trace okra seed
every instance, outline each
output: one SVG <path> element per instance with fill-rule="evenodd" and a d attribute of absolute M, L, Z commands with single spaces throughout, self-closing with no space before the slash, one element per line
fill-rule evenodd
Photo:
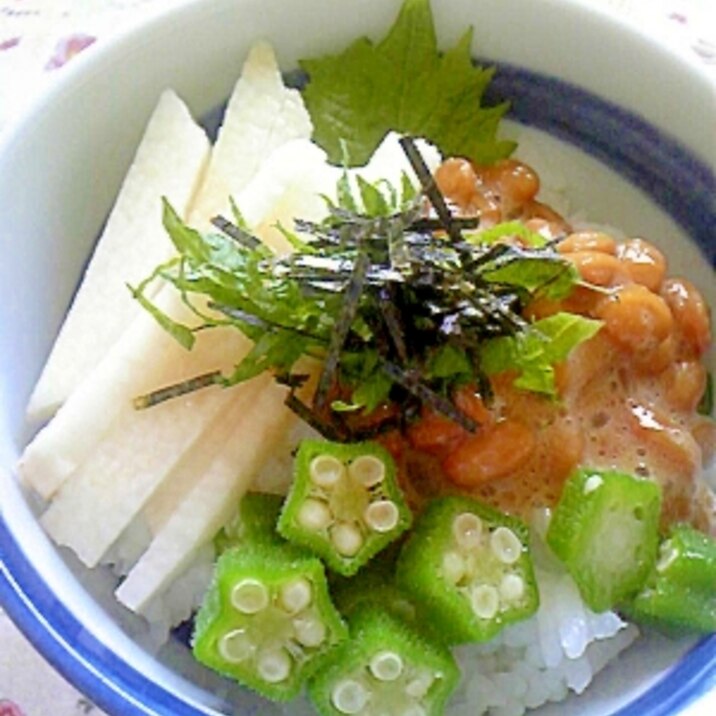
<path fill-rule="evenodd" d="M 405 690 L 406 695 L 412 698 L 421 699 L 426 695 L 433 683 L 433 677 L 429 672 L 424 672 L 413 679 L 406 685 Z"/>
<path fill-rule="evenodd" d="M 369 664 L 369 668 L 373 676 L 380 681 L 394 681 L 399 678 L 403 670 L 403 661 L 399 654 L 391 651 L 383 651 L 374 655 Z"/>
<path fill-rule="evenodd" d="M 370 504 L 365 510 L 364 519 L 366 523 L 369 527 L 377 532 L 382 533 L 387 532 L 395 528 L 399 519 L 399 512 L 395 503 L 389 500 L 379 500 Z"/>
<path fill-rule="evenodd" d="M 294 614 L 304 609 L 311 603 L 312 597 L 312 591 L 311 584 L 306 578 L 299 578 L 282 586 L 280 594 L 280 603 L 287 612 Z"/>
<path fill-rule="evenodd" d="M 339 554 L 349 557 L 353 556 L 359 551 L 363 544 L 363 538 L 359 529 L 354 524 L 343 522 L 335 524 L 331 531 L 331 538 L 334 545 Z"/>
<path fill-rule="evenodd" d="M 501 562 L 508 565 L 513 564 L 519 559 L 522 552 L 523 545 L 519 539 L 512 530 L 506 527 L 499 527 L 494 530 L 490 536 L 490 546 L 492 551 Z"/>
<path fill-rule="evenodd" d="M 296 618 L 293 623 L 295 636 L 298 642 L 304 646 L 309 647 L 317 647 L 326 639 L 326 626 L 323 621 L 314 616 L 308 615 Z"/>
<path fill-rule="evenodd" d="M 236 584 L 231 593 L 231 603 L 241 612 L 247 614 L 254 614 L 266 608 L 269 603 L 269 592 L 265 585 L 254 579 L 244 579 Z"/>
<path fill-rule="evenodd" d="M 382 482 L 385 477 L 386 471 L 384 462 L 378 458 L 372 455 L 362 455 L 353 460 L 348 467 L 348 473 L 352 480 L 366 487 L 372 487 Z"/>
<path fill-rule="evenodd" d="M 278 683 L 287 679 L 291 672 L 292 664 L 291 656 L 283 649 L 277 649 L 262 653 L 259 658 L 257 666 L 257 670 L 260 677 L 265 681 L 269 683 Z"/>
<path fill-rule="evenodd" d="M 330 488 L 334 486 L 341 480 L 345 473 L 345 468 L 344 463 L 332 456 L 328 455 L 319 455 L 312 460 L 310 464 L 309 471 L 310 477 L 313 483 L 321 487 Z"/>
<path fill-rule="evenodd" d="M 341 682 L 334 687 L 331 696 L 331 700 L 335 708 L 343 714 L 356 714 L 362 710 L 367 703 L 370 695 L 363 685 L 355 680 L 348 679 Z"/>
<path fill-rule="evenodd" d="M 309 498 L 302 504 L 298 514 L 298 522 L 304 527 L 311 530 L 318 531 L 326 528 L 330 523 L 332 519 L 332 514 L 330 508 L 326 503 L 316 499 Z"/>
<path fill-rule="evenodd" d="M 456 584 L 462 579 L 465 574 L 466 570 L 465 562 L 461 555 L 454 551 L 449 551 L 444 554 L 442 562 L 442 569 L 443 575 L 448 583 Z"/>
<path fill-rule="evenodd" d="M 225 634 L 218 642 L 218 649 L 221 656 L 227 661 L 231 663 L 238 663 L 244 661 L 253 654 L 255 647 L 246 631 L 242 629 L 236 629 Z"/>
<path fill-rule="evenodd" d="M 500 595 L 505 601 L 512 602 L 519 600 L 523 596 L 525 588 L 524 580 L 519 575 L 513 574 L 507 574 L 502 579 L 500 583 L 499 590 Z"/>
<path fill-rule="evenodd" d="M 478 516 L 472 513 L 466 512 L 456 516 L 453 522 L 453 533 L 458 545 L 464 549 L 474 549 L 480 545 L 482 533 L 482 521 Z"/>
<path fill-rule="evenodd" d="M 487 585 L 479 585 L 472 591 L 472 607 L 474 612 L 479 618 L 490 619 L 496 615 L 499 607 L 499 596 L 497 590 L 493 586 Z"/>

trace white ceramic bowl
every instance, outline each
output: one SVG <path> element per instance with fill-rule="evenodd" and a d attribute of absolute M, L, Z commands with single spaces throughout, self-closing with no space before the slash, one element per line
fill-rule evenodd
<path fill-rule="evenodd" d="M 216 690 L 216 681 L 205 682 L 179 646 L 159 660 L 143 652 L 118 626 L 118 610 L 88 575 L 63 559 L 40 531 L 30 503 L 16 485 L 12 469 L 26 437 L 23 409 L 78 279 L 84 261 L 108 211 L 152 107 L 164 87 L 176 88 L 200 117 L 226 99 L 252 40 L 263 37 L 273 41 L 285 69 L 294 68 L 297 58 L 340 49 L 361 33 L 381 37 L 397 12 L 399 0 L 198 0 L 181 4 L 142 27 L 97 47 L 72 62 L 58 81 L 3 138 L 0 155 L 0 471 L 2 495 L 0 596 L 6 609 L 46 658 L 109 713 L 191 715 L 223 712 L 230 708 Z M 441 43 L 448 45 L 470 24 L 475 25 L 475 54 L 500 66 L 492 95 L 513 99 L 513 118 L 532 127 L 517 133 L 546 132 L 554 152 L 538 157 L 558 166 L 574 206 L 585 208 L 592 219 L 622 227 L 626 232 L 648 236 L 668 253 L 672 272 L 692 275 L 715 306 L 716 217 L 714 191 L 716 97 L 714 84 L 696 62 L 656 43 L 648 35 L 577 3 L 563 0 L 441 0 L 433 3 Z M 554 713 L 672 714 L 716 687 L 716 636 L 694 644 L 661 640 L 642 643 L 590 689 L 590 696 L 556 708 Z M 274 713 L 255 698 L 237 691 L 229 698 L 240 714 Z"/>

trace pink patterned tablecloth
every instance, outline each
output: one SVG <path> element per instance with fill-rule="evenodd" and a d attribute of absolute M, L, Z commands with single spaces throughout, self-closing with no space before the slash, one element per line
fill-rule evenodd
<path fill-rule="evenodd" d="M 56 78 L 66 64 L 80 52 L 91 52 L 94 45 L 127 25 L 142 22 L 150 15 L 176 3 L 176 0 L 0 0 L 0 130 L 21 111 L 28 101 Z M 102 712 L 55 673 L 32 648 L 0 609 L 0 716 L 102 716 Z M 716 0 L 587 0 L 593 4 L 603 6 L 646 28 L 663 42 L 680 45 L 701 59 L 716 79 Z M 706 715 L 716 713 L 716 703 L 711 701 L 692 712 Z"/>

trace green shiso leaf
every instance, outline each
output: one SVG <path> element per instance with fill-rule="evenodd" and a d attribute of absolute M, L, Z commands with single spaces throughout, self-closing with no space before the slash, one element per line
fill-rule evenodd
<path fill-rule="evenodd" d="M 515 259 L 510 257 L 498 258 L 482 270 L 482 278 L 492 283 L 501 283 L 523 289 L 531 293 L 539 293 L 547 298 L 556 300 L 567 297 L 579 279 L 579 275 L 575 267 L 567 261 L 545 261 L 543 255 L 526 255 Z"/>
<path fill-rule="evenodd" d="M 165 200 L 164 224 L 181 256 L 157 268 L 134 292 L 141 304 L 183 345 L 190 347 L 197 330 L 225 324 L 239 329 L 254 343 L 249 353 L 239 359 L 232 372 L 201 381 L 197 387 L 213 384 L 234 385 L 267 371 L 290 389 L 289 406 L 303 417 L 348 439 L 380 428 L 350 420 L 353 412 L 368 414 L 386 404 L 385 422 L 400 422 L 390 405 L 401 405 L 406 417 L 425 405 L 471 430 L 475 424 L 450 401 L 454 387 L 468 383 L 486 386 L 488 374 L 517 368 L 517 386 L 552 396 L 556 393 L 553 365 L 565 358 L 573 346 L 594 334 L 600 323 L 563 313 L 530 325 L 521 315 L 526 305 L 539 294 L 555 298 L 567 295 L 579 279 L 572 266 L 549 245 L 538 247 L 465 241 L 462 237 L 463 222 L 453 217 L 445 204 L 446 217 L 428 217 L 405 178 L 398 189 L 382 179 L 373 183 L 345 172 L 338 182 L 336 203 L 328 202 L 328 216 L 320 223 L 297 219 L 293 230 L 280 227 L 295 251 L 288 255 L 275 255 L 245 228 L 219 216 L 211 220 L 219 232 L 201 233 L 186 225 Z M 178 324 L 149 301 L 144 289 L 156 278 L 171 283 L 201 322 L 191 327 Z M 303 356 L 317 360 L 322 365 L 311 408 L 299 402 L 293 392 L 307 377 L 294 371 Z M 436 188 L 432 206 L 445 202 Z M 179 387 L 183 392 L 195 384 L 186 382 Z M 148 398 L 165 400 L 163 392 Z M 419 178 L 424 187 L 430 177 Z M 237 206 L 233 216 L 242 217 Z"/>
<path fill-rule="evenodd" d="M 479 244 L 490 244 L 495 243 L 506 238 L 516 237 L 524 241 L 527 246 L 534 248 L 543 248 L 547 243 L 546 239 L 539 234 L 527 228 L 522 222 L 516 221 L 509 221 L 507 222 L 502 222 L 488 229 L 469 232 L 465 232 L 465 238 L 472 243 Z"/>
<path fill-rule="evenodd" d="M 439 52 L 429 0 L 405 0 L 397 20 L 385 38 L 376 44 L 367 38 L 358 39 L 341 54 L 300 61 L 301 67 L 309 74 L 309 81 L 302 92 L 314 124 L 314 140 L 325 149 L 331 162 L 338 165 L 357 166 L 365 164 L 387 132 L 391 130 L 428 137 L 447 156 L 466 156 L 480 163 L 491 163 L 510 154 L 515 143 L 496 139 L 498 123 L 507 110 L 506 103 L 484 109 L 480 104 L 484 91 L 493 74 L 493 70 L 474 67 L 471 57 L 472 31 L 468 30 L 455 47 L 444 53 Z"/>
<path fill-rule="evenodd" d="M 156 320 L 159 325 L 177 341 L 180 345 L 186 349 L 191 349 L 195 341 L 195 336 L 190 328 L 175 321 L 169 316 L 149 300 L 140 289 L 129 286 L 132 295 L 145 310 Z"/>
<path fill-rule="evenodd" d="M 516 370 L 520 373 L 514 382 L 517 387 L 555 397 L 557 393 L 555 384 L 554 365 L 565 359 L 573 348 L 596 334 L 601 328 L 602 322 L 569 313 L 559 313 L 535 322 L 527 330 L 512 336 L 499 337 L 485 342 L 481 350 L 481 367 L 489 375 L 509 370 Z"/>

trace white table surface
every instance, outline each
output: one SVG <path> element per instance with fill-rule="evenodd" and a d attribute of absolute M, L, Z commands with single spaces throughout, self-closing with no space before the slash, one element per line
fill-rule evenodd
<path fill-rule="evenodd" d="M 21 111 L 28 101 L 56 78 L 77 53 L 91 51 L 92 46 L 127 25 L 141 22 L 149 16 L 173 4 L 176 0 L 0 0 L 0 130 Z M 0 716 L 102 716 L 103 712 L 59 676 L 30 645 L 0 609 Z M 680 45 L 700 58 L 716 78 L 716 0 L 588 0 L 596 5 L 604 6 L 649 30 L 662 41 Z M 713 716 L 716 712 L 716 695 L 689 710 L 688 716 Z"/>

